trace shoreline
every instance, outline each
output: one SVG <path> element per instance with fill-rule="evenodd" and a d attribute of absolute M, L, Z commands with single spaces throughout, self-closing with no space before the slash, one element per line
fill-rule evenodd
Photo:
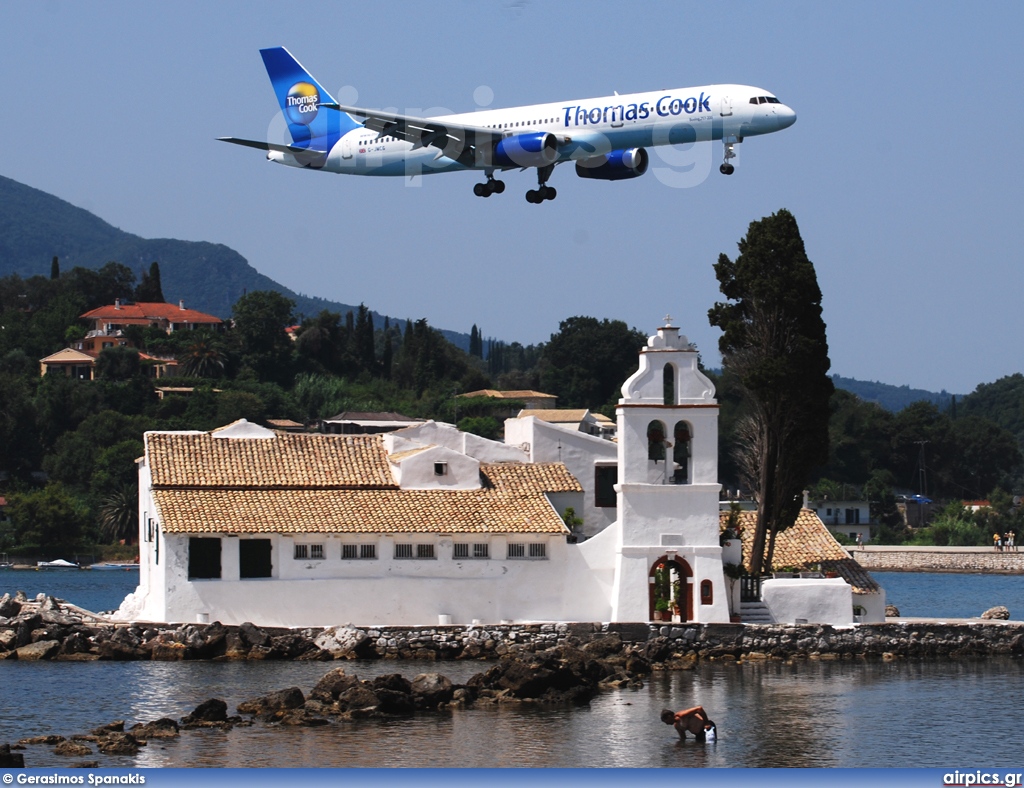
<path fill-rule="evenodd" d="M 705 660 L 810 659 L 951 659 L 1004 655 L 1024 657 L 1024 622 L 980 619 L 889 618 L 884 623 L 856 624 L 844 627 L 816 624 L 687 624 L 578 622 L 449 626 L 353 626 L 296 629 L 264 628 L 247 622 L 241 625 L 116 622 L 46 596 L 42 601 L 23 601 L 0 612 L 0 661 L 193 661 L 298 660 L 309 661 L 368 660 L 492 660 L 562 646 L 597 648 L 605 655 L 639 652 L 655 669 L 688 669 Z"/>
<path fill-rule="evenodd" d="M 862 547 L 845 547 L 850 555 L 867 571 L 889 571 L 930 573 L 1024 575 L 1024 553 L 1015 551 L 997 551 L 992 546 L 982 547 L 883 546 L 866 545 Z"/>

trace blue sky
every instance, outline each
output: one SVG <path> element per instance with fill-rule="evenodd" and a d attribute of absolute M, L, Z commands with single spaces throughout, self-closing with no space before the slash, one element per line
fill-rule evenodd
<path fill-rule="evenodd" d="M 475 322 L 487 336 L 530 343 L 544 341 L 572 315 L 616 318 L 650 334 L 667 312 L 716 366 L 718 331 L 708 326 L 707 311 L 720 297 L 712 266 L 722 251 L 732 256 L 749 223 L 784 207 L 795 214 L 822 288 L 833 373 L 960 394 L 1020 370 L 1024 317 L 1019 231 L 1024 170 L 1014 137 L 1024 125 L 1024 66 L 1018 52 L 1024 5 L 1017 2 L 700 3 L 531 2 L 527 0 L 407 2 L 84 2 L 8 0 L 0 5 L 0 54 L 6 99 L 0 107 L 1 174 L 58 196 L 135 235 L 224 242 L 260 271 L 295 290 L 467 332 Z M 795 127 L 741 144 L 736 175 L 720 176 L 721 143 L 655 154 L 647 176 L 618 184 L 580 180 L 569 166 L 555 171 L 558 200 L 530 206 L 522 195 L 536 184 L 531 172 L 506 174 L 507 192 L 485 200 L 473 197 L 474 172 L 406 180 L 358 178 L 295 170 L 266 163 L 260 152 L 216 142 L 218 136 L 280 139 L 284 129 L 257 49 L 285 45 L 340 99 L 417 114 L 471 111 L 488 88 L 496 107 L 727 82 L 763 86 L 798 112 Z"/>

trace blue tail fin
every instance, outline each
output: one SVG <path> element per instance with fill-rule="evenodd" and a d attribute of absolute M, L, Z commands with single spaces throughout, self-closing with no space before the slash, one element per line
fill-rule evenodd
<path fill-rule="evenodd" d="M 276 47 L 260 50 L 267 71 L 293 140 L 295 144 L 304 147 L 329 151 L 342 135 L 361 125 L 345 113 L 321 106 L 336 103 L 334 99 L 298 62 L 284 47 Z"/>

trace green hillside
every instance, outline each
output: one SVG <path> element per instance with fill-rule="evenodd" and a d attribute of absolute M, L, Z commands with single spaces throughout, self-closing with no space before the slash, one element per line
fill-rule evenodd
<path fill-rule="evenodd" d="M 15 274 L 22 276 L 49 275 L 52 257 L 56 255 L 63 271 L 79 266 L 96 270 L 109 261 L 119 262 L 138 272 L 155 261 L 159 263 L 164 294 L 169 303 L 184 300 L 188 307 L 225 318 L 230 317 L 232 305 L 246 292 L 261 290 L 277 291 L 294 300 L 298 314 L 312 317 L 325 309 L 343 314 L 358 307 L 298 294 L 257 271 L 236 251 L 222 244 L 164 239 L 147 239 L 119 230 L 91 213 L 46 193 L 0 175 L 0 277 Z M 451 342 L 464 349 L 468 348 L 469 336 L 461 332 L 441 331 Z M 382 325 L 384 316 L 374 312 L 375 324 Z M 404 320 L 390 320 L 404 326 Z"/>

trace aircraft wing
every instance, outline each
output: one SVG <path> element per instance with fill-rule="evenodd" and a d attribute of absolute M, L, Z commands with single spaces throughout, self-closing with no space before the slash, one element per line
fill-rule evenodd
<path fill-rule="evenodd" d="M 231 137 L 219 137 L 218 140 L 266 151 L 273 151 L 281 153 L 326 155 L 328 151 L 316 150 L 300 146 L 257 141 Z"/>
<path fill-rule="evenodd" d="M 432 146 L 439 149 L 438 157 L 445 155 L 471 166 L 474 162 L 476 149 L 499 141 L 503 137 L 499 130 L 422 118 L 384 111 L 334 104 L 325 103 L 321 106 L 365 118 L 364 126 L 382 136 L 392 136 L 412 143 L 414 149 Z"/>

